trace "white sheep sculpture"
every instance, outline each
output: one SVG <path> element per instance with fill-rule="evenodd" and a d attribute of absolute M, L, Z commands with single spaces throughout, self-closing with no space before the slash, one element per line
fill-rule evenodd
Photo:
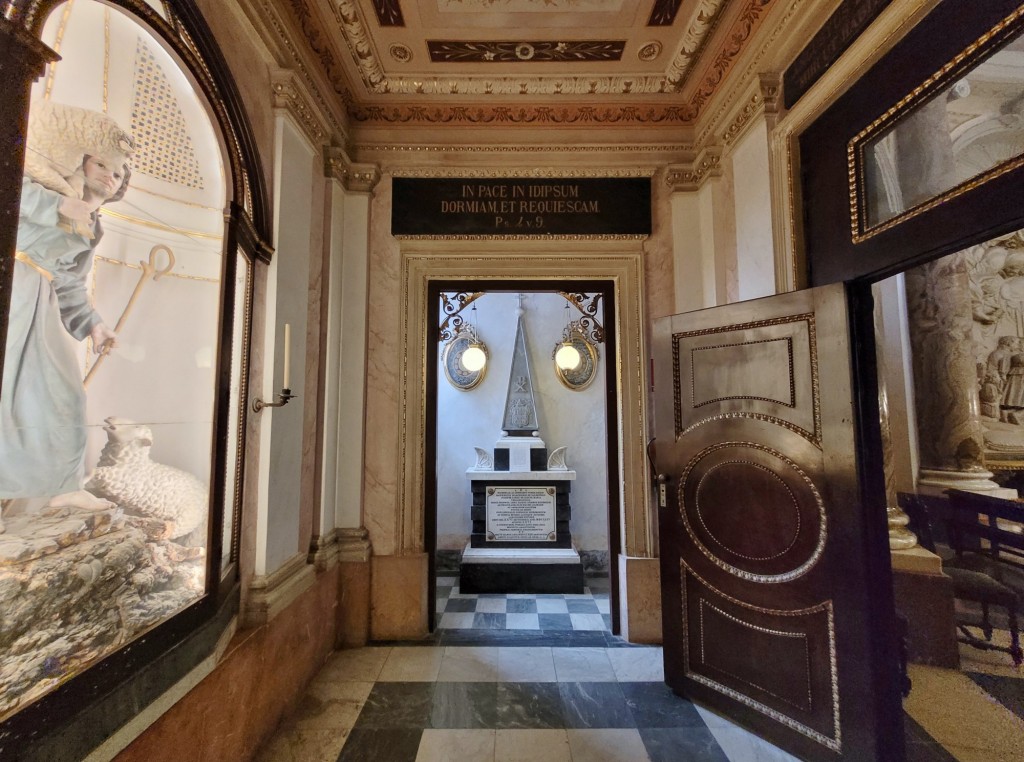
<path fill-rule="evenodd" d="M 167 529 L 166 537 L 173 540 L 185 537 L 204 524 L 208 507 L 208 489 L 197 477 L 183 470 L 150 460 L 150 451 L 153 439 L 150 427 L 123 419 L 113 417 L 105 419 L 108 441 L 102 451 L 96 467 L 85 486 L 86 490 L 97 496 L 114 502 L 128 513 L 165 522 Z"/>

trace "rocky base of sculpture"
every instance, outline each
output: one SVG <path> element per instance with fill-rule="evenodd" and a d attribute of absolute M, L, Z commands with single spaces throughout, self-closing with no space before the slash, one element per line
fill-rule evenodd
<path fill-rule="evenodd" d="M 200 548 L 187 548 L 159 537 L 165 532 L 164 523 L 126 515 L 118 508 L 91 511 L 74 508 L 64 508 L 5 519 L 6 532 L 0 535 L 0 717 L 40 696 L 85 667 L 197 599 L 203 593 L 204 551 Z"/>

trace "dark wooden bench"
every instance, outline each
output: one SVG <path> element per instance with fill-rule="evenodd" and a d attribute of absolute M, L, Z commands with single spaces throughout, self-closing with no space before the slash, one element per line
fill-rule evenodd
<path fill-rule="evenodd" d="M 959 641 L 983 650 L 996 650 L 1008 653 L 1017 666 L 1024 660 L 1019 638 L 1017 615 L 1024 597 L 1024 536 L 1001 526 L 997 520 L 1018 521 L 1024 516 L 1024 504 L 957 490 L 948 490 L 945 496 L 899 493 L 899 503 L 911 519 L 909 528 L 917 534 L 921 546 L 943 557 L 943 571 L 952 579 L 955 598 L 977 604 L 981 611 L 980 624 L 967 617 L 958 617 Z M 1010 637 L 1010 647 L 1002 646 L 992 642 L 993 629 L 989 610 L 994 606 L 1005 609 Z M 971 626 L 981 629 L 982 638 L 971 631 Z"/>

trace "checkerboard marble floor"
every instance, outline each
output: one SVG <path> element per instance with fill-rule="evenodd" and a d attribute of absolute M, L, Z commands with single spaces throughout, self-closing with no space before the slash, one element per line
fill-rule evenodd
<path fill-rule="evenodd" d="M 310 685 L 296 712 L 285 720 L 257 757 L 257 762 L 759 762 L 786 762 L 796 759 L 726 719 L 675 695 L 664 683 L 661 647 L 631 645 L 608 631 L 608 595 L 598 580 L 584 595 L 461 595 L 455 578 L 438 579 L 438 628 L 419 643 L 383 643 L 335 653 Z M 950 742 L 936 742 L 947 718 L 935 715 L 935 698 L 921 689 L 923 709 L 905 715 L 907 762 L 954 762 Z M 985 762 L 1022 757 L 1002 755 L 1002 741 Z M 927 686 L 928 675 L 914 673 L 914 680 Z"/>
<path fill-rule="evenodd" d="M 437 576 L 436 627 L 445 630 L 522 630 L 545 631 L 604 631 L 611 630 L 610 603 L 606 580 L 590 580 L 583 594 L 462 594 L 459 589 L 457 576 Z"/>
<path fill-rule="evenodd" d="M 284 721 L 257 758 L 257 762 L 738 762 L 788 762 L 796 759 L 720 716 L 673 694 L 663 682 L 661 648 L 629 645 L 609 635 L 609 647 L 503 645 L 461 646 L 376 646 L 337 652 L 313 681 L 296 712 Z M 908 762 L 953 762 L 953 758 L 911 718 L 906 717 Z M 530 632 L 511 632 L 505 642 L 532 641 Z M 590 632 L 559 633 L 562 643 L 590 636 Z"/>
<path fill-rule="evenodd" d="M 370 647 L 337 653 L 314 681 L 297 713 L 286 721 L 258 759 L 262 762 L 443 762 L 677 762 L 681 760 L 714 760 L 718 762 L 795 759 L 725 720 L 674 695 L 663 683 L 661 648 L 621 646 L 609 648 L 494 646 L 402 646 Z"/>

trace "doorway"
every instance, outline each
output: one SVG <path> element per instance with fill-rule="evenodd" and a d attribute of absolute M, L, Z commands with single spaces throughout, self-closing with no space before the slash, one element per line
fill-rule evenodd
<path fill-rule="evenodd" d="M 392 558 L 377 557 L 376 564 L 402 563 L 416 568 L 423 632 L 429 629 L 432 602 L 432 552 L 436 545 L 436 506 L 428 506 L 436 493 L 434 466 L 436 430 L 435 407 L 437 360 L 438 294 L 443 286 L 466 290 L 475 284 L 517 292 L 530 288 L 552 292 L 568 286 L 592 292 L 607 289 L 614 317 L 605 321 L 608 352 L 614 350 L 615 362 L 607 365 L 614 378 L 615 403 L 608 413 L 608 430 L 615 435 L 616 458 L 608 465 L 617 489 L 610 494 L 610 531 L 618 531 L 617 545 L 610 547 L 609 565 L 617 568 L 619 589 L 614 597 L 622 636 L 634 642 L 656 642 L 660 637 L 660 618 L 641 602 L 657 598 L 656 557 L 653 514 L 644 451 L 647 427 L 646 360 L 642 290 L 642 239 L 498 240 L 402 240 L 400 281 L 403 322 L 398 350 L 411 372 L 400 377 L 396 403 L 399 414 L 399 434 L 397 502 L 394 518 L 396 545 Z M 408 594 L 410 579 L 405 576 L 401 594 Z"/>
<path fill-rule="evenodd" d="M 425 549 L 428 556 L 428 627 L 479 629 L 607 629 L 620 633 L 616 549 L 621 546 L 620 512 L 617 366 L 618 362 L 614 281 L 536 280 L 434 280 L 428 289 L 427 416 L 425 435 Z M 464 549 L 470 544 L 472 495 L 467 470 L 480 458 L 486 459 L 501 434 L 515 346 L 520 339 L 527 354 L 530 389 L 535 402 L 539 438 L 545 445 L 543 461 L 553 456 L 574 477 L 568 488 L 572 544 L 595 599 L 573 601 L 576 611 L 533 608 L 567 606 L 559 602 L 517 599 L 513 610 L 498 611 L 502 601 L 491 601 L 487 611 L 476 608 L 477 600 L 450 594 Z M 547 345 L 558 345 L 576 329 L 582 349 L 592 349 L 589 375 L 571 376 L 559 370 Z M 484 367 L 460 376 L 461 361 L 445 361 L 465 336 L 486 351 Z M 442 618 L 437 610 L 439 600 L 449 612 Z M 518 588 L 508 593 L 529 593 Z"/>

